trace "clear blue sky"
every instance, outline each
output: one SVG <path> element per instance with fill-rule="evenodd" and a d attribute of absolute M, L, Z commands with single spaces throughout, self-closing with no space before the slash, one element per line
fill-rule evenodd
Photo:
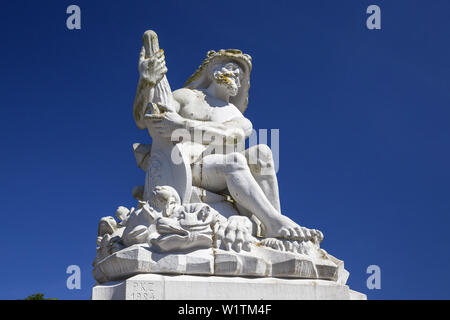
<path fill-rule="evenodd" d="M 250 101 L 246 115 L 257 128 L 280 128 L 280 165 L 279 178 L 282 210 L 303 225 L 320 229 L 325 233 L 323 248 L 344 261 L 351 274 L 348 283 L 352 289 L 366 293 L 370 299 L 412 299 L 449 298 L 450 276 L 449 238 L 450 210 L 450 28 L 448 18 L 450 2 L 446 0 L 347 1 L 3 1 L 0 12 L 1 115 L 0 120 L 0 205 L 2 209 L 2 238 L 0 299 L 18 299 L 39 291 L 59 299 L 89 299 L 92 285 L 91 264 L 94 258 L 97 223 L 102 216 L 113 215 L 118 205 L 133 206 L 132 187 L 143 183 L 144 173 L 136 167 L 131 145 L 135 142 L 150 142 L 146 132 L 138 130 L 132 117 L 132 106 L 138 78 L 137 63 L 143 31 L 153 29 L 159 34 L 161 47 L 165 49 L 171 88 L 179 88 L 200 63 L 209 49 L 238 48 L 253 56 Z M 366 9 L 371 3 L 381 6 L 382 30 L 370 31 L 365 27 Z M 82 30 L 71 31 L 66 28 L 66 7 L 71 4 L 80 5 L 82 13 Z M 66 267 L 73 264 L 80 265 L 82 272 L 82 289 L 69 291 L 66 287 Z M 373 264 L 379 265 L 382 273 L 381 290 L 368 290 L 366 268 Z"/>

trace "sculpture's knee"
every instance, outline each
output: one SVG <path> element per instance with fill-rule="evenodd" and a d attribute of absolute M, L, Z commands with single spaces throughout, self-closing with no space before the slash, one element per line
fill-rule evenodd
<path fill-rule="evenodd" d="M 225 160 L 226 160 L 225 168 L 227 172 L 230 172 L 240 170 L 249 170 L 246 158 L 243 154 L 236 152 L 234 152 L 227 155 Z"/>
<path fill-rule="evenodd" d="M 256 146 L 257 147 L 258 155 L 258 159 L 268 164 L 273 164 L 273 158 L 271 149 L 266 145 L 265 144 L 261 144 Z"/>
<path fill-rule="evenodd" d="M 252 172 L 256 174 L 261 173 L 262 169 L 266 174 L 271 173 L 274 168 L 274 162 L 271 149 L 267 145 L 261 144 L 260 145 L 254 146 L 248 149 L 247 152 L 248 163 L 250 168 Z"/>

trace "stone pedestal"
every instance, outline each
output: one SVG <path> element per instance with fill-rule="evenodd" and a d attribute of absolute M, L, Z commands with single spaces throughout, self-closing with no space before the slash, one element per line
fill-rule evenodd
<path fill-rule="evenodd" d="M 366 295 L 352 290 L 346 285 L 327 280 L 262 278 L 227 277 L 215 276 L 171 275 L 147 274 L 140 274 L 123 281 L 109 282 L 97 285 L 93 288 L 92 299 L 97 300 L 262 300 L 366 300 Z"/>

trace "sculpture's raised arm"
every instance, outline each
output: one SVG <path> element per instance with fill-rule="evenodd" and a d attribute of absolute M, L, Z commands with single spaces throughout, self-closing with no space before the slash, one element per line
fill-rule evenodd
<path fill-rule="evenodd" d="M 197 112 L 191 113 L 191 117 L 179 114 L 185 106 L 198 103 L 198 96 L 189 89 L 178 89 L 173 94 L 166 76 L 167 70 L 164 53 L 159 47 L 158 39 L 156 33 L 150 30 L 144 33 L 143 40 L 143 46 L 140 53 L 139 62 L 139 81 L 133 109 L 137 126 L 142 129 L 148 128 L 152 136 L 157 135 L 164 138 L 170 138 L 175 129 L 184 129 L 193 134 L 194 130 L 201 131 L 204 138 L 203 143 L 208 144 L 212 141 L 226 141 L 230 143 L 241 142 L 252 133 L 252 123 L 244 117 L 240 111 L 235 108 L 231 112 L 228 120 L 224 122 L 215 121 L 211 119 L 197 119 Z"/>
<path fill-rule="evenodd" d="M 143 46 L 140 53 L 138 68 L 139 68 L 139 80 L 136 95 L 133 106 L 133 113 L 137 125 L 141 130 L 146 128 L 144 116 L 150 111 L 152 112 L 151 108 L 158 108 L 164 111 L 175 111 L 174 103 L 170 86 L 166 77 L 167 69 L 165 62 L 164 52 L 159 46 L 157 34 L 153 30 L 149 30 L 144 33 L 143 40 Z"/>

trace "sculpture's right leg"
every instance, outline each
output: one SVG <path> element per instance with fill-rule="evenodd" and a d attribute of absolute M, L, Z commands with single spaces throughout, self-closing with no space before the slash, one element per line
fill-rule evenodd
<path fill-rule="evenodd" d="M 244 152 L 250 171 L 272 205 L 277 211 L 281 213 L 278 185 L 276 174 L 274 167 L 275 167 L 271 150 L 267 145 L 259 144 L 249 148 Z"/>
<path fill-rule="evenodd" d="M 219 192 L 227 189 L 235 201 L 255 215 L 264 225 L 266 230 L 266 237 L 278 237 L 290 239 L 305 239 L 304 229 L 287 217 L 279 213 L 270 202 L 250 171 L 245 156 L 240 153 L 231 153 L 226 155 L 220 154 L 214 154 L 205 156 L 200 163 L 193 164 L 193 184 L 214 192 Z"/>

